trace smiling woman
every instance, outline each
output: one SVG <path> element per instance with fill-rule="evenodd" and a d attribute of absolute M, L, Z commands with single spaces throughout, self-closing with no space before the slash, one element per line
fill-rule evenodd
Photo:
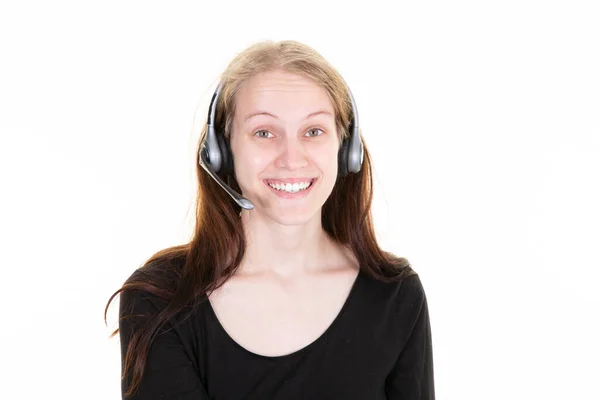
<path fill-rule="evenodd" d="M 225 70 L 208 110 L 209 117 L 198 146 L 198 193 L 195 232 L 191 242 L 157 252 L 112 295 L 106 307 L 120 293 L 119 333 L 121 341 L 123 399 L 434 399 L 432 342 L 427 301 L 421 281 L 407 260 L 378 247 L 371 215 L 372 187 L 371 162 L 358 125 L 358 114 L 351 92 L 338 72 L 316 50 L 295 41 L 271 42 L 256 43 L 238 55 Z"/>
<path fill-rule="evenodd" d="M 259 206 L 254 213 L 282 223 L 287 220 L 289 225 L 292 219 L 296 225 L 319 217 L 318 212 L 331 192 L 337 178 L 338 159 L 337 155 L 341 141 L 337 133 L 334 108 L 326 90 L 311 79 L 279 68 L 255 74 L 240 84 L 236 94 L 236 108 L 228 137 L 235 162 L 235 178 L 243 193 Z M 279 191 L 266 190 L 263 182 L 268 179 L 279 185 Z M 300 192 L 300 184 L 314 182 L 309 190 Z M 298 200 L 304 201 L 281 201 L 281 199 Z"/>

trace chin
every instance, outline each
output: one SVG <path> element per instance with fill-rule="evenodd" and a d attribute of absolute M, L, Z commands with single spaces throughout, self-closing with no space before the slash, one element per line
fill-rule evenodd
<path fill-rule="evenodd" d="M 271 209 L 268 213 L 270 218 L 281 225 L 288 226 L 294 226 L 307 224 L 312 221 L 312 219 L 316 217 L 320 219 L 320 207 L 318 210 L 310 212 L 294 211 L 290 210 L 290 211 Z"/>
<path fill-rule="evenodd" d="M 320 223 L 321 216 L 322 204 L 317 204 L 313 202 L 309 202 L 301 204 L 286 204 L 285 202 L 269 201 L 265 201 L 259 209 L 259 213 L 265 215 L 270 219 L 286 226 L 301 225 L 310 222 L 313 218 L 317 218 Z"/>

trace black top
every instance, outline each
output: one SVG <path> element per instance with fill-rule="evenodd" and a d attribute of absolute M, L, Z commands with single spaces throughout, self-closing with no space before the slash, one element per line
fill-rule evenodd
<path fill-rule="evenodd" d="M 431 330 L 426 296 L 418 275 L 412 275 L 401 282 L 387 283 L 374 280 L 361 270 L 358 275 L 347 299 L 334 321 L 320 337 L 306 347 L 287 355 L 270 357 L 256 354 L 242 347 L 231 338 L 219 322 L 209 301 L 203 301 L 190 318 L 179 320 L 175 317 L 156 339 L 151 347 L 144 375 L 138 393 L 129 399 L 213 400 L 268 399 L 328 399 L 392 400 L 401 399 L 434 399 L 434 383 Z M 121 296 L 120 312 L 134 310 L 133 314 L 155 314 L 166 304 L 147 292 L 135 291 Z M 128 339 L 134 327 L 132 318 L 119 322 L 122 360 L 128 345 Z M 122 394 L 128 389 L 129 379 L 122 381 Z"/>

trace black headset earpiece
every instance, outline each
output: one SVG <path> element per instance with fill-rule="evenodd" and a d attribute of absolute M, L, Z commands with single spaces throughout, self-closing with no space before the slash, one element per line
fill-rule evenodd
<path fill-rule="evenodd" d="M 222 175 L 233 174 L 234 171 L 233 166 L 232 151 L 229 143 L 221 133 L 217 135 L 220 151 L 221 156 L 222 154 L 222 163 L 221 167 L 219 171 Z"/>
<path fill-rule="evenodd" d="M 202 141 L 200 148 L 200 164 L 203 168 L 242 208 L 253 209 L 252 203 L 235 191 L 216 174 L 229 174 L 234 172 L 233 157 L 230 146 L 223 133 L 215 130 L 215 116 L 217 103 L 222 87 L 221 81 L 212 97 L 209 108 L 206 137 Z M 348 87 L 352 108 L 352 120 L 349 131 L 349 137 L 343 140 L 338 151 L 338 177 L 345 177 L 349 172 L 356 173 L 360 171 L 363 163 L 364 149 L 360 135 L 357 108 L 352 93 Z"/>
<path fill-rule="evenodd" d="M 349 139 L 347 138 L 342 141 L 340 148 L 338 152 L 338 177 L 345 177 L 348 173 L 348 164 L 347 159 Z"/>

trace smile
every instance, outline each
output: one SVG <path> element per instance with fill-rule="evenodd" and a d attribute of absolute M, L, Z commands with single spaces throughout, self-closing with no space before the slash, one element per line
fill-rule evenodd
<path fill-rule="evenodd" d="M 313 187 L 315 182 L 317 178 L 316 178 L 302 182 L 288 183 L 275 183 L 271 182 L 263 181 L 269 187 L 270 191 L 282 198 L 298 198 L 303 197 L 309 193 Z"/>

